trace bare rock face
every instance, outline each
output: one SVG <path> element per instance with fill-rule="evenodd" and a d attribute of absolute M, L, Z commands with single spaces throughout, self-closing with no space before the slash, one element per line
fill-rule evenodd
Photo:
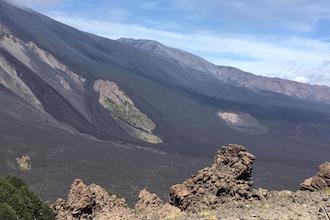
<path fill-rule="evenodd" d="M 163 202 L 156 194 L 152 193 L 151 193 L 145 189 L 141 190 L 143 191 L 140 191 L 138 198 L 139 197 L 138 203 L 135 206 L 135 208 L 139 210 L 139 209 L 143 209 L 151 207 L 157 207 L 161 206 Z"/>
<path fill-rule="evenodd" d="M 330 187 L 330 162 L 326 162 L 320 165 L 318 173 L 314 176 L 307 179 L 301 184 L 300 189 L 303 190 L 315 191 L 325 189 Z"/>
<path fill-rule="evenodd" d="M 221 148 L 217 153 L 215 157 L 214 162 L 211 166 L 198 171 L 196 175 L 194 175 L 183 183 L 171 187 L 170 192 L 170 203 L 175 206 L 180 208 L 182 210 L 186 210 L 192 212 L 196 212 L 203 209 L 208 208 L 220 203 L 223 203 L 230 200 L 240 200 L 251 199 L 254 197 L 260 198 L 262 195 L 252 188 L 253 183 L 251 180 L 251 176 L 252 166 L 255 159 L 254 155 L 248 153 L 244 147 L 240 145 L 231 144 Z"/>
<path fill-rule="evenodd" d="M 125 199 L 119 198 L 115 195 L 112 195 L 98 185 L 92 184 L 89 186 L 85 185 L 81 180 L 77 179 L 72 183 L 67 202 L 63 199 L 58 199 L 52 207 L 56 215 L 56 220 L 133 220 L 144 219 L 142 220 L 169 219 L 175 219 L 184 216 L 184 213 L 179 209 L 167 203 L 165 203 L 155 194 L 151 193 L 145 189 L 139 193 L 139 200 L 135 206 L 135 209 L 128 208 Z"/>
<path fill-rule="evenodd" d="M 152 193 L 151 193 L 145 189 L 139 193 L 139 199 L 135 207 L 136 218 L 139 219 L 149 220 L 160 219 L 176 219 L 184 216 L 185 214 L 180 209 L 170 205 L 169 203 L 164 203 L 156 194 Z"/>
<path fill-rule="evenodd" d="M 53 206 L 53 208 L 57 216 L 56 217 L 57 220 L 66 220 L 95 219 L 99 220 L 112 219 L 128 219 L 132 216 L 132 212 L 127 206 L 125 199 L 119 198 L 115 195 L 112 195 L 98 185 L 92 184 L 89 186 L 85 185 L 81 180 L 78 179 L 73 182 L 67 201 L 62 199 L 58 199 Z"/>

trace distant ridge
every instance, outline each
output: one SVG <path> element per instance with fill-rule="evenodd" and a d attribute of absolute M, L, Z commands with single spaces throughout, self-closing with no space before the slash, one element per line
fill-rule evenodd
<path fill-rule="evenodd" d="M 251 73 L 245 72 L 237 68 L 225 66 L 217 66 L 195 55 L 184 51 L 166 46 L 156 41 L 150 40 L 138 40 L 127 38 L 120 38 L 118 41 L 146 51 L 157 56 L 169 58 L 174 60 L 183 66 L 197 70 L 212 75 L 221 81 L 230 84 L 244 88 L 254 89 L 256 90 L 272 92 L 308 100 L 325 102 L 326 103 L 330 103 L 330 87 L 317 85 L 312 85 L 284 79 L 267 77 L 255 75 Z"/>

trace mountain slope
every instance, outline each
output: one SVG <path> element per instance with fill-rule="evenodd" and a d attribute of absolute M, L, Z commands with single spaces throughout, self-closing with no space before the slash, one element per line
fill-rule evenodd
<path fill-rule="evenodd" d="M 158 192 L 182 178 L 189 176 L 192 170 L 202 167 L 212 156 L 221 143 L 241 143 L 252 147 L 249 149 L 259 157 L 256 167 L 256 182 L 275 188 L 295 186 L 329 155 L 330 110 L 328 104 L 298 98 L 268 91 L 253 89 L 214 79 L 214 75 L 205 73 L 202 69 L 194 68 L 178 63 L 175 55 L 161 56 L 129 44 L 100 37 L 74 29 L 31 10 L 19 8 L 0 0 L 0 97 L 1 101 L 0 112 L 1 125 L 0 129 L 1 171 L 7 173 L 18 173 L 46 198 L 53 198 L 56 193 L 64 194 L 64 187 L 76 177 L 86 177 L 105 186 L 113 185 L 121 192 L 131 195 L 139 187 L 146 185 L 153 187 Z M 15 166 L 15 159 L 22 154 L 32 155 L 32 171 L 28 174 L 20 173 Z M 45 183 L 51 176 L 57 177 L 50 183 Z"/>
<path fill-rule="evenodd" d="M 141 49 L 155 55 L 173 60 L 183 66 L 197 70 L 208 74 L 212 74 L 216 78 L 223 82 L 231 84 L 240 87 L 264 91 L 272 92 L 308 100 L 317 101 L 321 101 L 326 103 L 330 103 L 330 88 L 326 86 L 311 85 L 277 78 L 272 78 L 260 76 L 245 72 L 233 67 L 217 66 L 205 60 L 187 52 L 173 48 L 167 47 L 156 41 L 144 40 L 139 40 L 124 38 L 117 40 L 119 41 Z"/>

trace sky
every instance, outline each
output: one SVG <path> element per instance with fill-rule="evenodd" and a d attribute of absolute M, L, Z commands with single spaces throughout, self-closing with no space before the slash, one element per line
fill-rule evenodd
<path fill-rule="evenodd" d="M 191 52 L 215 64 L 233 66 L 260 75 L 284 78 L 312 84 L 326 85 L 330 86 L 330 0 L 191 0 L 55 0 L 14 0 L 57 20 L 82 30 L 113 39 L 124 37 L 156 40 L 166 45 Z"/>

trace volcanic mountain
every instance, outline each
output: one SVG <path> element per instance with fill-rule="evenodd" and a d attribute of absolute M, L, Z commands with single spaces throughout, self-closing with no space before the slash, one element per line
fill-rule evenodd
<path fill-rule="evenodd" d="M 328 135 L 330 131 L 330 88 L 323 86 L 314 86 L 286 80 L 257 76 L 232 67 L 214 65 L 196 56 L 180 50 L 171 48 L 154 41 L 126 39 L 111 40 L 74 29 L 29 9 L 15 6 L 6 1 L 0 0 L 0 122 L 0 172 L 20 175 L 46 199 L 53 199 L 65 194 L 66 186 L 77 177 L 106 186 L 111 186 L 129 198 L 141 188 L 147 186 L 160 195 L 171 185 L 186 178 L 195 170 L 210 162 L 219 145 L 227 143 L 238 143 L 246 145 L 259 158 L 256 167 L 256 183 L 273 188 L 289 188 L 297 185 L 304 177 L 312 175 L 314 169 L 330 155 Z M 19 171 L 14 159 L 27 154 L 31 159 L 32 169 L 27 172 Z"/>

